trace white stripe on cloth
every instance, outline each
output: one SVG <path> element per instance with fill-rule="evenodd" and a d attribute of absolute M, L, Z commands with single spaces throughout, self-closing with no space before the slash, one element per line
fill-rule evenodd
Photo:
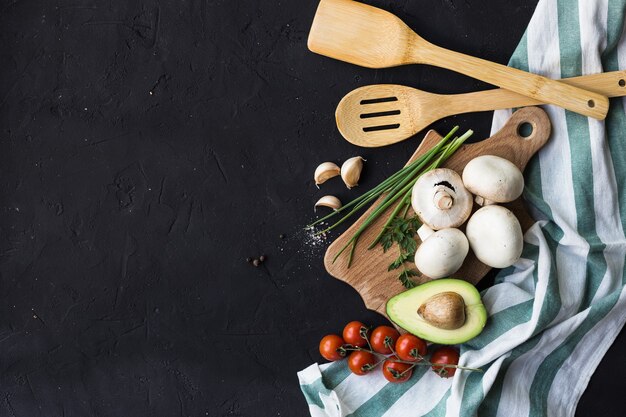
<path fill-rule="evenodd" d="M 411 410 L 411 415 L 420 416 L 429 412 L 441 399 L 446 393 L 450 386 L 450 381 L 440 377 L 433 372 L 426 372 L 419 382 L 414 385 L 395 402 L 382 417 L 392 417 L 405 415 L 407 410 Z M 416 401 L 416 399 L 428 399 L 425 401 Z"/>
<path fill-rule="evenodd" d="M 482 301 L 491 316 L 510 307 L 532 299 L 534 295 L 534 285 L 531 291 L 520 288 L 516 283 L 520 282 L 533 284 L 532 276 L 535 266 L 533 261 L 532 264 L 526 268 L 510 275 L 511 279 L 506 282 L 502 283 L 496 288 L 490 287 L 482 296 Z"/>
<path fill-rule="evenodd" d="M 348 415 L 352 413 L 356 410 L 387 384 L 387 381 L 381 377 L 380 372 L 372 372 L 362 376 L 351 374 L 335 388 L 338 396 L 343 399 L 342 404 L 342 415 Z M 355 395 L 354 386 L 359 386 L 358 395 Z"/>

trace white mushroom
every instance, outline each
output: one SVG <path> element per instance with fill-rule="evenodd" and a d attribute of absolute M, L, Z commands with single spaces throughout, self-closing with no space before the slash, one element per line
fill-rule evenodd
<path fill-rule="evenodd" d="M 473 159 L 467 164 L 463 171 L 462 177 L 465 187 L 476 196 L 476 203 L 480 205 L 487 205 L 497 203 L 503 203 L 513 201 L 521 195 L 524 187 L 524 178 L 517 166 L 508 160 L 494 155 L 484 155 Z"/>
<path fill-rule="evenodd" d="M 453 169 L 439 168 L 430 171 L 421 176 L 416 182 L 412 190 L 412 207 L 424 225 L 418 232 L 421 239 L 426 240 L 424 234 L 428 232 L 428 228 L 435 230 L 458 227 L 465 222 L 470 215 L 473 203 L 472 196 L 465 187 L 460 176 Z"/>
<path fill-rule="evenodd" d="M 453 228 L 446 228 L 433 233 L 423 241 L 416 251 L 415 258 L 416 267 L 424 274 L 433 279 L 446 277 L 458 271 L 469 251 L 469 244 L 467 238 L 460 230 Z"/>
<path fill-rule="evenodd" d="M 471 249 L 479 260 L 489 266 L 496 268 L 504 268 L 510 266 L 520 258 L 523 247 L 523 233 L 519 222 L 511 211 L 501 206 L 491 205 L 482 208 L 475 212 L 468 222 L 466 228 L 466 233 Z"/>

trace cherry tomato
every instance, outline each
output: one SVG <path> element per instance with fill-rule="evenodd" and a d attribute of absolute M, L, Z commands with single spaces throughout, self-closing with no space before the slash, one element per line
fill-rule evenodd
<path fill-rule="evenodd" d="M 372 331 L 370 338 L 370 343 L 373 350 L 379 353 L 386 354 L 392 353 L 391 348 L 386 346 L 385 343 L 386 338 L 389 338 L 389 344 L 392 348 L 394 346 L 399 335 L 397 330 L 389 326 L 379 326 Z"/>
<path fill-rule="evenodd" d="M 338 335 L 331 334 L 323 337 L 320 342 L 319 349 L 321 355 L 326 359 L 330 361 L 335 361 L 341 359 L 345 356 L 345 352 L 340 351 L 339 348 L 344 344 L 344 340 Z"/>
<path fill-rule="evenodd" d="M 412 373 L 411 365 L 404 363 L 399 362 L 395 362 L 394 359 L 397 360 L 397 356 L 393 356 L 386 360 L 383 364 L 383 374 L 386 379 L 390 382 L 395 383 L 399 383 L 403 382 L 407 380 L 411 377 Z"/>
<path fill-rule="evenodd" d="M 353 351 L 348 358 L 348 365 L 350 369 L 354 374 L 359 375 L 364 375 L 371 371 L 374 367 L 376 363 L 376 357 L 372 353 L 364 351 Z"/>
<path fill-rule="evenodd" d="M 367 327 L 362 323 L 358 321 L 352 321 L 346 325 L 343 331 L 343 338 L 345 342 L 354 346 L 362 347 L 366 346 L 367 342 L 361 335 L 361 329 L 365 329 L 367 333 Z"/>
<path fill-rule="evenodd" d="M 408 361 L 413 361 L 417 362 L 421 360 L 420 356 L 423 357 L 427 352 L 427 344 L 420 338 L 411 334 L 403 334 L 397 339 L 395 347 L 397 355 L 401 360 Z"/>
<path fill-rule="evenodd" d="M 440 364 L 457 365 L 459 360 L 459 352 L 454 348 L 446 346 L 439 348 L 432 353 L 431 357 L 430 362 L 434 364 Z M 457 368 L 437 366 L 433 366 L 432 369 L 440 376 L 444 378 L 452 377 L 455 373 Z"/>

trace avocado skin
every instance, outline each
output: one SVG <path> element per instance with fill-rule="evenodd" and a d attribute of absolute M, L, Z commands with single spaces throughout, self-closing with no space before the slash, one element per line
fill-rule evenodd
<path fill-rule="evenodd" d="M 487 317 L 487 312 L 483 304 L 478 291 L 472 284 L 462 280 L 450 278 L 431 281 L 401 293 L 388 300 L 386 307 L 387 315 L 391 321 L 408 332 L 431 342 L 441 344 L 457 344 L 466 342 L 480 334 L 486 323 Z M 421 304 L 433 295 L 447 291 L 455 292 L 462 296 L 466 305 L 466 323 L 458 329 L 452 330 L 439 329 L 427 323 L 416 313 Z"/>

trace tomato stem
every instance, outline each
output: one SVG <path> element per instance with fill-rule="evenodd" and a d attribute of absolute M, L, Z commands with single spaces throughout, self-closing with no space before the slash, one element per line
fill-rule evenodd
<path fill-rule="evenodd" d="M 473 368 L 452 364 L 447 364 L 433 363 L 427 360 L 422 356 L 420 355 L 421 360 L 413 361 L 407 361 L 397 358 L 397 354 L 391 346 L 387 346 L 392 350 L 392 354 L 388 356 L 377 352 L 371 349 L 366 349 L 361 347 L 349 345 L 344 345 L 343 348 L 346 351 L 362 351 L 370 353 L 382 359 L 372 367 L 374 368 L 384 361 L 389 360 L 393 362 L 401 363 L 411 365 L 411 369 L 416 366 L 427 366 L 439 368 L 454 368 L 471 371 L 484 372 L 484 370 L 479 368 Z M 368 343 L 369 346 L 369 340 L 366 339 Z M 396 358 L 392 358 L 395 354 Z"/>
<path fill-rule="evenodd" d="M 417 364 L 418 363 L 412 363 L 412 365 L 404 371 L 400 373 L 397 379 L 403 378 L 402 377 L 402 376 L 413 369 Z"/>

